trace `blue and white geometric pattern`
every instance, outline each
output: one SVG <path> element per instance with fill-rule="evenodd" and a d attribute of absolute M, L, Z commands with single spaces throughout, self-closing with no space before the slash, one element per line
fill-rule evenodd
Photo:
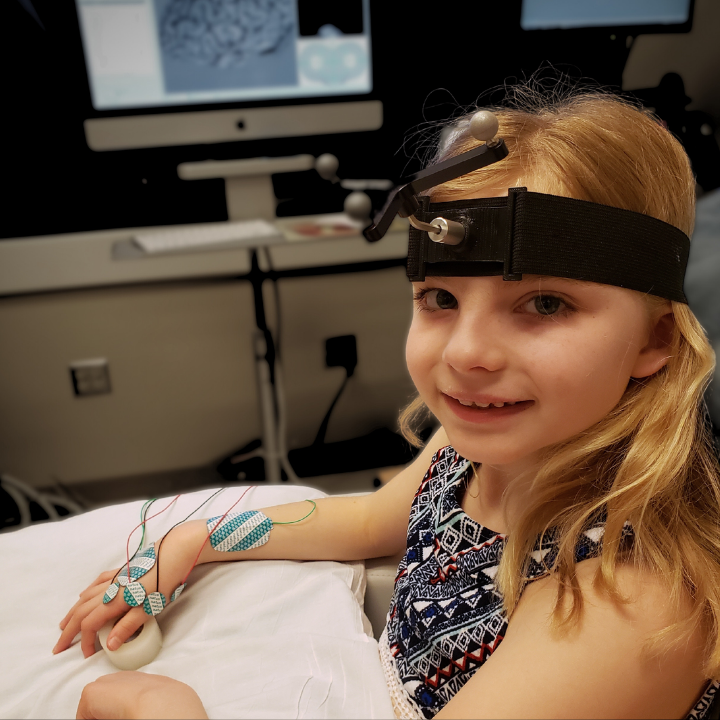
<path fill-rule="evenodd" d="M 143 585 L 138 582 L 133 582 L 128 584 L 124 591 L 123 596 L 126 603 L 132 607 L 136 607 L 142 603 L 146 596 L 146 591 Z"/>
<path fill-rule="evenodd" d="M 130 561 L 130 567 L 143 569 L 146 572 L 150 570 L 155 564 L 156 560 L 156 555 L 153 542 L 144 550 L 136 554 Z"/>
<path fill-rule="evenodd" d="M 717 691 L 720 690 L 720 683 L 716 681 L 712 681 L 706 688 L 703 694 L 694 706 L 687 717 L 687 720 L 701 720 L 709 715 L 710 711 L 719 700 L 720 696 Z M 714 717 L 718 717 L 715 713 Z"/>
<path fill-rule="evenodd" d="M 507 630 L 507 620 L 502 607 L 502 599 L 495 586 L 495 578 L 506 540 L 505 536 L 481 525 L 465 514 L 460 505 L 462 496 L 473 473 L 472 464 L 457 454 L 452 447 L 446 447 L 436 454 L 413 500 L 409 520 L 406 552 L 399 566 L 386 629 L 389 652 L 410 705 L 421 717 L 432 718 L 457 693 L 500 644 Z M 529 560 L 527 578 L 533 580 L 545 574 L 557 549 L 554 534 L 548 533 L 537 545 Z M 599 554 L 604 527 L 600 524 L 589 528 L 578 544 L 576 559 L 581 560 Z"/>
<path fill-rule="evenodd" d="M 149 547 L 137 554 L 130 560 L 129 564 L 125 564 L 118 574 L 117 581 L 124 587 L 130 583 L 138 580 L 146 574 L 156 564 L 156 556 L 154 548 L 154 543 L 151 543 Z"/>
<path fill-rule="evenodd" d="M 172 602 L 174 602 L 181 594 L 185 588 L 187 583 L 183 583 L 175 589 L 171 595 L 170 600 Z"/>
<path fill-rule="evenodd" d="M 273 524 L 266 515 L 259 511 L 245 511 L 247 512 L 228 514 L 220 525 L 221 516 L 210 518 L 207 522 L 207 527 L 212 547 L 218 551 L 227 552 L 246 550 L 262 546 L 268 541 Z"/>
<path fill-rule="evenodd" d="M 106 604 L 110 602 L 116 597 L 119 590 L 119 583 L 115 582 L 108 586 L 103 597 L 103 604 Z"/>
<path fill-rule="evenodd" d="M 127 564 L 120 571 L 117 577 L 117 582 L 124 587 L 130 583 L 136 581 L 147 573 L 147 570 L 141 567 L 137 567 L 130 566 L 129 573 Z M 128 573 L 130 577 L 128 579 Z"/>
<path fill-rule="evenodd" d="M 155 591 L 147 595 L 143 602 L 143 607 L 146 614 L 154 616 L 158 615 L 165 608 L 166 602 L 166 598 L 162 593 Z"/>

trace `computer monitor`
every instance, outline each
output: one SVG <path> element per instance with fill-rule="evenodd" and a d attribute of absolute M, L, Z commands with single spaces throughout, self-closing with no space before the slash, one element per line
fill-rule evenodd
<path fill-rule="evenodd" d="M 522 0 L 521 23 L 522 30 L 545 30 L 591 28 L 596 27 L 626 28 L 633 27 L 642 28 L 642 32 L 687 32 L 691 23 L 693 0 Z"/>
<path fill-rule="evenodd" d="M 85 121 L 85 135 L 90 148 L 97 151 L 120 150 L 376 130 L 382 125 L 382 103 L 373 97 L 369 0 L 346 0 L 331 3 L 314 0 L 75 0 L 93 112 Z"/>

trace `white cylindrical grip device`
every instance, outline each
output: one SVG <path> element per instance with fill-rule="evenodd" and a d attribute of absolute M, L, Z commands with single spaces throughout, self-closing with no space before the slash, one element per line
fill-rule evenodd
<path fill-rule="evenodd" d="M 107 646 L 108 636 L 115 624 L 114 620 L 103 626 L 98 633 L 98 638 L 102 647 L 105 651 L 109 660 L 120 670 L 136 670 L 153 661 L 162 647 L 162 635 L 155 617 L 150 616 L 141 627 L 137 636 L 127 641 L 115 651 L 109 650 Z"/>

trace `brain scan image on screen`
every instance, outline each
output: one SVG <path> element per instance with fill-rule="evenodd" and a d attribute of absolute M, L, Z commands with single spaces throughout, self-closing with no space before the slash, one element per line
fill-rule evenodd
<path fill-rule="evenodd" d="M 211 90 L 268 86 L 293 85 L 297 83 L 295 40 L 297 33 L 296 0 L 155 0 L 165 87 L 168 92 Z"/>

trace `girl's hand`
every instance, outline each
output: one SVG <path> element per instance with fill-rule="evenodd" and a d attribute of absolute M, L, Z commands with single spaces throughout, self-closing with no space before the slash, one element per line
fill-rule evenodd
<path fill-rule="evenodd" d="M 87 588 L 80 594 L 80 598 L 60 623 L 61 635 L 53 650 L 54 655 L 68 648 L 77 634 L 81 632 L 81 648 L 85 659 L 95 653 L 95 639 L 98 632 L 109 621 L 121 617 L 107 638 L 108 648 L 113 650 L 122 645 L 144 622 L 148 617 L 142 606 L 132 608 L 123 600 L 123 586 L 114 599 L 107 604 L 102 604 L 103 595 L 118 571 L 111 570 L 103 573 Z M 161 575 L 160 580 L 160 589 L 169 603 L 169 598 L 187 574 L 206 535 L 202 521 L 181 526 L 168 535 L 162 544 L 160 552 Z M 139 580 L 148 594 L 156 590 L 158 562 L 155 566 Z"/>
<path fill-rule="evenodd" d="M 103 595 L 118 571 L 110 570 L 103 573 L 80 594 L 79 599 L 60 623 L 61 635 L 53 650 L 53 654 L 61 652 L 69 647 L 77 634 L 81 631 L 81 648 L 85 659 L 95 653 L 95 638 L 97 633 L 107 622 L 123 615 L 126 615 L 118 624 L 117 629 L 133 626 L 139 627 L 144 620 L 145 613 L 142 607 L 131 608 L 123 601 L 121 591 L 109 604 L 102 604 Z M 148 590 L 148 583 L 143 583 Z"/>
<path fill-rule="evenodd" d="M 183 683 L 165 676 L 136 672 L 119 672 L 103 676 L 86 686 L 83 690 L 76 714 L 76 719 L 87 720 L 116 719 L 121 720 L 142 719 L 146 720 L 161 719 L 206 719 L 207 715 L 200 699 L 193 689 Z"/>

